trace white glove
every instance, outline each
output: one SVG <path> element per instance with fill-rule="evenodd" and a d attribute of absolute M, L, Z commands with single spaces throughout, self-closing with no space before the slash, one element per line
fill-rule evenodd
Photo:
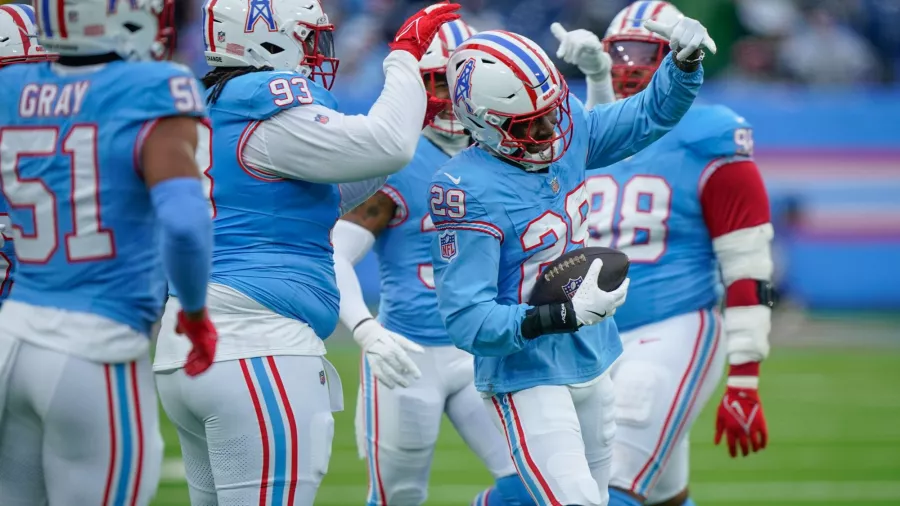
<path fill-rule="evenodd" d="M 376 320 L 372 319 L 364 322 L 355 329 L 353 337 L 363 350 L 374 375 L 383 385 L 391 389 L 397 386 L 406 387 L 421 376 L 420 370 L 409 356 L 408 352 L 421 353 L 425 352 L 422 347 L 399 334 L 390 331 L 381 326 Z"/>
<path fill-rule="evenodd" d="M 664 24 L 652 19 L 644 21 L 643 25 L 647 29 L 669 40 L 671 50 L 676 53 L 676 58 L 683 62 L 700 47 L 704 47 L 714 54 L 717 50 L 716 44 L 709 35 L 705 27 L 697 20 L 683 16 L 673 24 Z"/>
<path fill-rule="evenodd" d="M 550 30 L 560 43 L 556 54 L 558 58 L 570 64 L 576 65 L 585 76 L 597 76 L 609 73 L 612 65 L 611 57 L 604 50 L 600 39 L 592 32 L 582 29 L 568 31 L 559 23 L 552 23 Z"/>
<path fill-rule="evenodd" d="M 584 279 L 571 300 L 577 320 L 580 325 L 592 325 L 614 315 L 616 311 L 626 300 L 627 290 L 630 283 L 630 278 L 626 278 L 624 282 L 617 288 L 610 292 L 603 291 L 598 285 L 598 278 L 603 265 L 602 259 L 595 259 L 591 264 Z"/>

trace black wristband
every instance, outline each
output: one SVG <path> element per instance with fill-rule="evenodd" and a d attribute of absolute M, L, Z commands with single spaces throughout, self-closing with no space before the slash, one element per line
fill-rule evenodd
<path fill-rule="evenodd" d="M 374 320 L 374 318 L 370 317 L 366 317 L 358 322 L 351 330 L 351 334 L 355 332 L 362 324 L 370 320 Z"/>
<path fill-rule="evenodd" d="M 533 339 L 546 334 L 567 333 L 574 332 L 579 328 L 573 307 L 571 302 L 541 305 L 528 310 L 520 327 L 523 338 Z"/>
<path fill-rule="evenodd" d="M 697 71 L 700 67 L 706 53 L 701 49 L 698 48 L 695 52 L 690 55 L 687 59 L 683 61 L 678 59 L 675 54 L 672 55 L 674 62 L 679 69 L 685 72 L 690 73 Z"/>
<path fill-rule="evenodd" d="M 757 289 L 757 293 L 759 304 L 771 308 L 775 306 L 777 302 L 777 294 L 771 282 L 760 280 L 756 280 Z"/>

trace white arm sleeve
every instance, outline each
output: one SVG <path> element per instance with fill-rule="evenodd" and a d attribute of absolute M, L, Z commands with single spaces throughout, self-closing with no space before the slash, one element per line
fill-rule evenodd
<path fill-rule="evenodd" d="M 339 184 L 341 199 L 341 205 L 340 210 L 342 216 L 364 202 L 381 188 L 382 188 L 388 176 L 382 176 L 362 181 Z"/>
<path fill-rule="evenodd" d="M 771 243 L 774 234 L 771 224 L 766 224 L 734 231 L 713 239 L 713 247 L 719 262 L 725 287 L 741 279 L 771 280 L 773 265 L 771 254 Z M 759 362 L 767 358 L 770 348 L 768 339 L 771 327 L 771 308 L 758 305 L 729 307 L 725 309 L 724 324 L 727 341 L 727 351 L 730 363 L 736 365 L 751 362 Z"/>
<path fill-rule="evenodd" d="M 610 73 L 606 72 L 597 76 L 586 76 L 587 97 L 586 108 L 590 109 L 600 104 L 612 103 L 616 99 L 613 87 Z"/>
<path fill-rule="evenodd" d="M 374 235 L 368 230 L 354 223 L 344 220 L 338 220 L 334 227 L 332 235 L 336 281 L 340 292 L 340 321 L 351 331 L 362 321 L 373 316 L 366 306 L 359 281 L 355 271 L 354 267 L 371 249 L 375 240 Z"/>
<path fill-rule="evenodd" d="M 367 115 L 345 115 L 317 104 L 299 106 L 284 111 L 260 123 L 243 146 L 243 160 L 249 167 L 285 177 L 317 183 L 339 183 L 364 180 L 397 172 L 410 162 L 414 155 L 420 134 L 427 101 L 426 93 L 415 58 L 406 51 L 394 51 L 384 61 L 385 83 L 382 93 Z"/>

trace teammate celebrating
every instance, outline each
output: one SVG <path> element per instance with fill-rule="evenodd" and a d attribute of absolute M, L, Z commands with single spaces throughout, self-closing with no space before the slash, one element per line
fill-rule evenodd
<path fill-rule="evenodd" d="M 208 180 L 215 226 L 215 248 L 209 296 L 210 314 L 221 335 L 216 365 L 202 379 L 190 380 L 182 373 L 184 341 L 163 327 L 154 366 L 163 407 L 178 429 L 193 504 L 254 504 L 259 503 L 311 505 L 328 465 L 333 431 L 332 411 L 342 410 L 342 392 L 337 372 L 324 358 L 324 342 L 337 325 L 339 306 L 330 235 L 336 219 L 376 192 L 388 174 L 401 170 L 412 158 L 427 109 L 427 97 L 417 64 L 441 25 L 457 18 L 457 4 L 439 4 L 418 12 L 402 26 L 384 63 L 386 81 L 383 92 L 367 116 L 345 116 L 335 111 L 337 103 L 329 91 L 338 63 L 333 53 L 332 27 L 318 0 L 210 0 L 204 8 L 207 61 L 216 68 L 204 78 L 213 126 L 202 134 L 210 141 L 202 167 Z M 169 299 L 163 321 L 169 320 L 182 300 L 180 292 Z"/>
<path fill-rule="evenodd" d="M 37 21 L 41 45 L 60 54 L 59 63 L 12 65 L 0 70 L 4 91 L 0 97 L 0 188 L 9 207 L 17 259 L 16 286 L 0 311 L 0 428 L 0 496 L 5 504 L 148 504 L 156 489 L 163 456 L 149 357 L 149 331 L 161 311 L 166 276 L 182 295 L 184 309 L 177 319 L 196 344 L 186 363 L 194 375 L 210 365 L 216 337 L 204 311 L 212 245 L 212 228 L 194 157 L 197 125 L 206 113 L 196 81 L 186 69 L 167 63 L 137 61 L 167 58 L 172 2 L 85 0 L 42 3 L 36 16 L 21 6 L 6 6 L 2 10 L 22 27 Z M 33 40 L 21 38 L 26 58 L 32 57 Z"/>
<path fill-rule="evenodd" d="M 465 441 L 482 460 L 496 480 L 496 487 L 481 493 L 475 504 L 498 505 L 533 504 L 510 459 L 503 437 L 495 429 L 475 388 L 472 356 L 454 347 L 438 314 L 429 248 L 435 231 L 425 199 L 432 175 L 439 166 L 472 143 L 468 133 L 453 115 L 445 69 L 450 55 L 461 42 L 476 32 L 462 21 L 445 23 L 418 64 L 430 94 L 441 99 L 446 108 L 424 129 L 413 161 L 400 172 L 389 177 L 385 187 L 339 221 L 334 228 L 335 270 L 341 293 L 341 319 L 364 351 L 356 430 L 361 452 L 367 457 L 370 477 L 367 505 L 419 506 L 426 501 L 430 468 L 443 414 L 446 413 Z M 353 267 L 375 244 L 382 278 L 381 310 L 377 322 L 367 308 Z"/>
<path fill-rule="evenodd" d="M 772 264 L 769 244 L 772 237 L 767 196 L 758 170 L 751 157 L 753 146 L 750 124 L 723 106 L 694 105 L 679 125 L 664 138 L 626 161 L 590 173 L 586 188 L 594 205 L 590 212 L 588 245 L 614 247 L 630 256 L 632 281 L 628 303 L 614 317 L 622 334 L 624 354 L 611 372 L 616 390 L 618 431 L 614 445 L 611 505 L 643 504 L 688 505 L 689 430 L 721 378 L 726 351 L 731 365 L 726 393 L 717 415 L 716 442 L 725 434 L 732 456 L 762 449 L 767 441 L 766 425 L 757 394 L 759 363 L 768 354 Z M 661 23 L 674 23 L 682 14 L 667 2 L 636 2 L 618 13 L 603 40 L 614 61 L 612 77 L 618 98 L 625 98 L 643 90 L 670 49 L 668 39 L 641 26 L 644 19 L 654 19 Z M 719 283 L 725 283 L 725 344 L 720 344 Z"/>
<path fill-rule="evenodd" d="M 37 40 L 37 31 L 34 10 L 30 5 L 2 5 L 0 9 L 0 38 L 6 42 L 0 46 L 0 68 L 17 63 L 33 63 L 56 60 L 56 55 L 46 52 Z M 0 201 L 0 279 L 0 303 L 8 297 L 13 284 L 13 278 L 16 262 L 10 227 L 11 223 L 4 203 Z"/>
<path fill-rule="evenodd" d="M 606 505 L 614 426 L 611 382 L 607 371 L 622 350 L 612 315 L 625 298 L 628 281 L 609 294 L 599 289 L 597 279 L 603 264 L 595 261 L 568 303 L 533 307 L 526 303 L 543 267 L 566 252 L 583 246 L 587 230 L 588 195 L 585 189 L 585 166 L 607 165 L 632 155 L 672 129 L 689 108 L 702 82 L 701 45 L 716 50 L 701 23 L 684 17 L 673 25 L 650 24 L 649 29 L 670 34 L 679 57 L 668 57 L 645 93 L 616 104 L 587 109 L 570 94 L 563 78 L 539 46 L 519 35 L 500 31 L 483 32 L 465 41 L 452 55 L 447 68 L 455 114 L 479 144 L 450 159 L 433 177 L 430 192 L 430 214 L 437 232 L 432 249 L 439 309 L 454 345 L 475 354 L 475 384 L 505 435 L 519 474 L 538 505 Z M 583 58 L 601 58 L 599 50 L 574 53 Z M 568 34 L 553 29 L 563 40 L 561 53 L 567 53 Z"/>

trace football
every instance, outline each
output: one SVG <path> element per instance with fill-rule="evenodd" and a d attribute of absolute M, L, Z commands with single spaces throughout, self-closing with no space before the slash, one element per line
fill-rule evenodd
<path fill-rule="evenodd" d="M 630 264 L 627 255 L 618 250 L 602 247 L 586 247 L 566 253 L 553 262 L 542 272 L 531 293 L 528 303 L 533 306 L 566 302 L 574 295 L 584 278 L 593 260 L 598 258 L 602 260 L 603 264 L 598 281 L 598 286 L 605 291 L 611 291 L 619 287 L 627 276 Z"/>

